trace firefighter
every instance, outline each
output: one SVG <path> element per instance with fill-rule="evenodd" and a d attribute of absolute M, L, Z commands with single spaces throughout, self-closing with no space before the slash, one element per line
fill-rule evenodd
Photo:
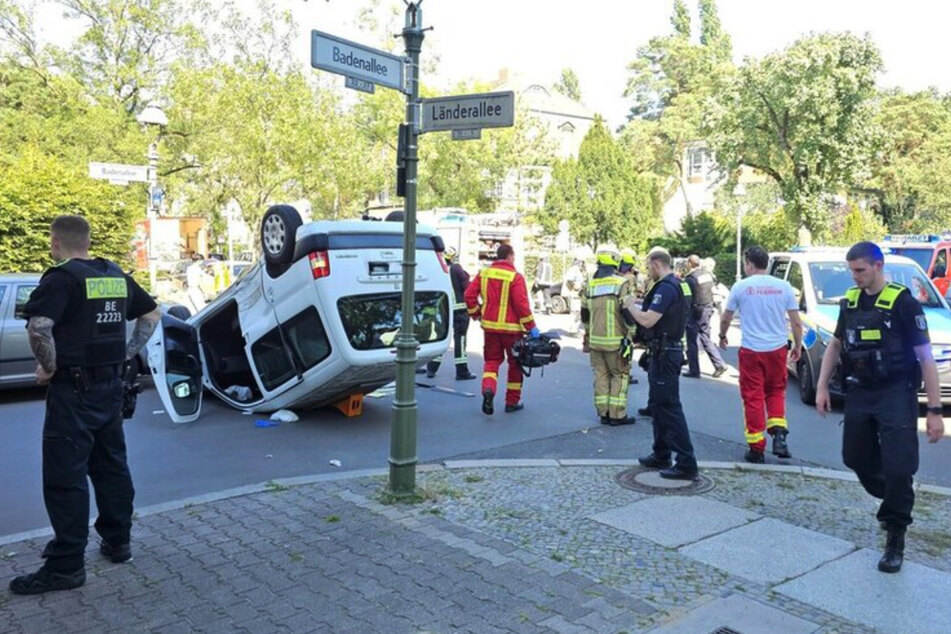
<path fill-rule="evenodd" d="M 897 573 L 902 567 L 906 527 L 911 524 L 914 501 L 913 477 L 918 468 L 919 450 L 917 431 L 918 404 L 917 393 L 923 377 L 927 399 L 926 430 L 930 443 L 938 442 L 944 433 L 938 373 L 931 348 L 927 322 L 920 304 L 905 286 L 887 282 L 883 271 L 884 257 L 880 248 L 872 242 L 858 242 L 848 251 L 846 258 L 856 285 L 841 301 L 838 322 L 823 358 L 817 387 L 816 408 L 821 416 L 832 410 L 828 383 L 841 360 L 844 379 L 845 401 L 842 454 L 844 463 L 855 472 L 866 491 L 882 501 L 877 513 L 878 520 L 887 529 L 886 546 L 878 565 L 880 572 Z"/>
<path fill-rule="evenodd" d="M 513 345 L 527 331 L 533 339 L 541 336 L 535 324 L 524 278 L 516 269 L 514 249 L 508 243 L 498 246 L 496 262 L 478 273 L 466 289 L 464 297 L 470 318 L 480 320 L 484 334 L 484 366 L 482 384 L 483 405 L 481 410 L 488 415 L 494 414 L 493 400 L 497 389 L 499 367 L 504 359 L 508 358 L 508 377 L 505 396 L 505 413 L 512 413 L 524 408 L 521 397 L 523 375 L 512 349 Z"/>
<path fill-rule="evenodd" d="M 627 337 L 627 328 L 621 311 L 623 299 L 631 295 L 629 280 L 618 274 L 618 268 L 621 263 L 621 255 L 614 249 L 602 247 L 596 251 L 597 270 L 589 282 L 582 302 L 581 317 L 585 332 L 583 348 L 590 352 L 590 360 L 594 376 L 594 403 L 602 424 L 614 426 L 635 423 L 635 418 L 627 416 L 627 394 L 629 385 L 631 345 Z"/>
<path fill-rule="evenodd" d="M 464 294 L 470 282 L 470 276 L 457 261 L 457 250 L 452 246 L 448 246 L 444 253 L 444 258 L 449 264 L 451 283 L 453 291 L 453 348 L 456 377 L 457 381 L 476 379 L 475 375 L 470 372 L 468 365 L 468 359 L 466 350 L 469 319 L 464 298 Z M 427 362 L 427 378 L 434 378 L 440 366 L 441 360 L 437 358 Z"/>

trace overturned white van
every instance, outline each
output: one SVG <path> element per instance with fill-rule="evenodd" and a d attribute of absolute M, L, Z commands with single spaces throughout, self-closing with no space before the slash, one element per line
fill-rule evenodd
<path fill-rule="evenodd" d="M 148 358 L 158 392 L 173 422 L 190 422 L 199 417 L 203 387 L 236 409 L 259 412 L 318 407 L 357 394 L 366 394 L 395 379 L 396 371 L 394 340 L 401 324 L 402 222 L 321 221 L 304 224 L 293 207 L 278 205 L 270 208 L 262 220 L 263 258 L 226 291 L 185 322 L 166 315 L 148 344 Z M 451 288 L 442 240 L 434 229 L 419 224 L 417 242 L 414 322 L 420 362 L 439 356 L 446 350 L 451 334 Z"/>

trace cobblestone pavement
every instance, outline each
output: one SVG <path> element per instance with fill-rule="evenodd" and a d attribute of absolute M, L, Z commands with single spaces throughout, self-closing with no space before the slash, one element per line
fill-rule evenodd
<path fill-rule="evenodd" d="M 593 514 L 643 499 L 646 495 L 621 488 L 613 481 L 619 466 L 440 469 L 418 474 L 420 497 L 414 504 L 387 504 L 382 476 L 287 486 L 277 483 L 255 493 L 189 505 L 136 518 L 133 533 L 134 561 L 112 566 L 89 546 L 86 585 L 76 590 L 26 598 L 0 591 L 0 632 L 457 632 L 639 632 L 670 621 L 716 598 L 737 594 L 818 624 L 816 631 L 846 633 L 870 630 L 689 558 L 675 551 L 587 518 Z M 881 545 L 870 502 L 856 483 L 791 474 L 719 469 L 711 472 L 718 486 L 703 496 L 876 549 Z M 949 571 L 947 526 L 951 525 L 951 498 L 923 493 L 919 495 L 918 520 L 909 538 L 908 559 Z M 0 578 L 4 585 L 15 575 L 35 570 L 44 538 L 0 546 Z"/>

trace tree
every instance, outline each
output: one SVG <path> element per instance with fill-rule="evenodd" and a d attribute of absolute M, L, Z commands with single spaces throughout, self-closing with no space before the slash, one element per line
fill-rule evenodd
<path fill-rule="evenodd" d="M 729 174 L 745 165 L 758 170 L 776 182 L 792 217 L 818 237 L 825 233 L 830 195 L 860 180 L 869 160 L 874 137 L 870 99 L 874 95 L 876 74 L 883 68 L 879 52 L 870 39 L 846 34 L 820 34 L 799 40 L 782 52 L 771 54 L 760 60 L 747 60 L 730 87 L 719 94 L 713 105 L 709 141 L 720 167 Z"/>
<path fill-rule="evenodd" d="M 577 76 L 571 68 L 566 68 L 561 70 L 561 75 L 559 81 L 554 85 L 554 90 L 566 96 L 570 99 L 576 102 L 582 102 L 582 97 L 579 80 Z"/>
<path fill-rule="evenodd" d="M 569 219 L 572 235 L 576 241 L 596 248 L 599 243 L 612 242 L 619 246 L 643 249 L 649 240 L 659 229 L 660 225 L 649 182 L 634 171 L 626 154 L 611 136 L 600 117 L 596 118 L 580 147 L 578 158 L 555 162 L 552 174 L 552 181 L 546 193 L 545 206 L 536 219 L 548 233 L 555 233 L 560 220 Z"/>
<path fill-rule="evenodd" d="M 732 42 L 729 34 L 724 31 L 719 18 L 715 0 L 699 0 L 700 26 L 701 24 L 700 42 L 702 46 L 707 48 L 712 58 L 719 62 L 727 62 L 731 60 L 732 54 Z"/>

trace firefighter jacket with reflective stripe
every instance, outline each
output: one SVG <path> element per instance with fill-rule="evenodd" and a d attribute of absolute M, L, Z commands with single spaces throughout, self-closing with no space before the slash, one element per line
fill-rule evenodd
<path fill-rule="evenodd" d="M 464 296 L 468 312 L 471 317 L 480 319 L 483 330 L 490 332 L 516 334 L 531 330 L 535 325 L 524 278 L 509 261 L 496 261 L 491 266 L 480 271 L 468 286 Z"/>
<path fill-rule="evenodd" d="M 55 267 L 70 274 L 78 288 L 65 314 L 65 319 L 54 325 L 53 332 L 58 367 L 111 365 L 123 363 L 126 359 L 126 318 L 129 290 L 125 276 L 119 266 L 110 261 L 98 258 L 90 262 L 78 259 L 71 259 Z"/>
<path fill-rule="evenodd" d="M 694 304 L 700 306 L 709 305 L 713 305 L 713 290 L 716 283 L 715 277 L 707 271 L 699 267 L 691 271 L 688 276 L 696 285 L 696 293 L 693 300 Z"/>
<path fill-rule="evenodd" d="M 902 333 L 902 325 L 896 321 L 894 312 L 895 302 L 903 292 L 908 292 L 907 287 L 891 282 L 881 292 L 871 310 L 861 310 L 859 302 L 862 290 L 857 287 L 850 288 L 840 303 L 844 321 L 842 348 L 841 356 L 847 381 L 851 384 L 872 387 L 896 380 L 918 380 L 919 366 L 913 346 L 905 342 Z"/>
<path fill-rule="evenodd" d="M 621 313 L 621 300 L 629 295 L 629 283 L 625 278 L 616 274 L 612 269 L 605 272 L 600 271 L 588 284 L 584 298 L 582 316 L 587 318 L 584 325 L 588 336 L 589 346 L 592 350 L 605 351 L 617 351 L 627 331 L 627 327 Z"/>
<path fill-rule="evenodd" d="M 453 311 L 466 311 L 466 306 L 464 296 L 465 292 L 469 285 L 470 281 L 470 276 L 460 264 L 453 262 L 450 266 L 450 275 L 453 292 Z"/>
<path fill-rule="evenodd" d="M 692 297 L 689 285 L 670 273 L 652 286 L 645 297 L 643 304 L 645 310 L 649 310 L 655 294 L 660 291 L 677 293 L 674 303 L 665 311 L 654 327 L 646 331 L 645 336 L 646 341 L 659 343 L 666 337 L 666 343 L 680 342 L 684 335 L 687 318 L 692 304 Z"/>

